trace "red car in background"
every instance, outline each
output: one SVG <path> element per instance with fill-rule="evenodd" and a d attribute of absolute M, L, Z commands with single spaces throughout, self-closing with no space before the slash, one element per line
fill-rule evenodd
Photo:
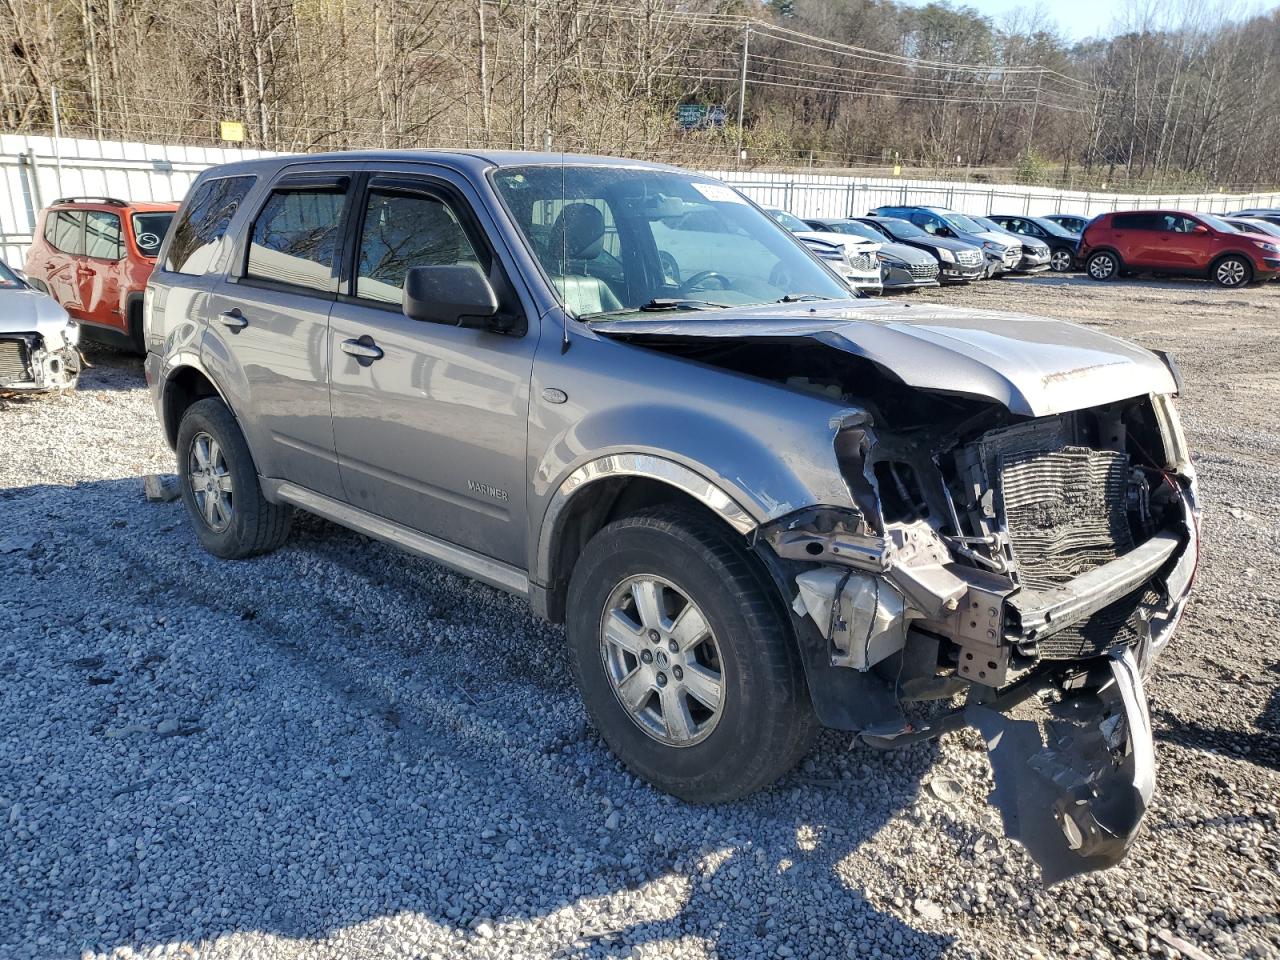
<path fill-rule="evenodd" d="M 41 212 L 25 263 L 25 274 L 32 285 L 52 296 L 89 335 L 145 354 L 142 331 L 142 297 L 162 241 L 179 204 L 167 202 L 129 202 L 107 197 L 61 198 Z"/>
<path fill-rule="evenodd" d="M 1105 214 L 1092 221 L 1084 230 L 1080 251 L 1087 275 L 1096 280 L 1111 280 L 1125 273 L 1148 272 L 1205 277 L 1224 287 L 1236 288 L 1257 280 L 1271 279 L 1280 273 L 1280 239 L 1260 233 L 1241 232 L 1223 220 L 1210 214 L 1179 211 L 1131 211 Z"/>

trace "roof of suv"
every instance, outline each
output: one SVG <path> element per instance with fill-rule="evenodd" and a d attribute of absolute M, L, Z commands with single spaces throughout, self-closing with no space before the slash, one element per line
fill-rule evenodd
<path fill-rule="evenodd" d="M 153 201 L 130 201 L 104 196 L 85 196 L 83 197 L 67 197 L 56 199 L 48 205 L 48 209 L 73 209 L 116 210 L 125 209 L 140 212 L 169 212 L 178 210 L 179 202 Z"/>
<path fill-rule="evenodd" d="M 232 172 L 240 170 L 249 171 L 288 165 L 292 163 L 367 162 L 436 163 L 478 171 L 494 167 L 573 164 L 676 171 L 682 169 L 675 166 L 625 158 L 552 152 L 497 150 L 474 151 L 443 149 L 406 149 L 345 151 L 311 154 L 289 154 L 236 161 L 223 165 L 217 169 Z"/>

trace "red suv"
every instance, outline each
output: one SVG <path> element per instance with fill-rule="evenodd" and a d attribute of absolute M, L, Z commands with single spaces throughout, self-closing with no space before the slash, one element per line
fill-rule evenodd
<path fill-rule="evenodd" d="M 144 288 L 154 266 L 156 255 L 178 204 L 150 202 L 131 203 L 111 198 L 61 198 L 42 211 L 25 264 L 25 272 L 32 285 L 54 297 L 92 336 L 146 353 L 142 333 L 142 301 Z"/>
<path fill-rule="evenodd" d="M 1085 229 L 1081 243 L 1081 255 L 1088 275 L 1095 280 L 1109 280 L 1128 272 L 1152 272 L 1206 277 L 1225 287 L 1239 287 L 1256 280 L 1270 279 L 1280 273 L 1280 239 L 1262 234 L 1241 232 L 1217 217 L 1208 214 L 1177 211 L 1138 211 L 1106 214 L 1095 219 Z"/>

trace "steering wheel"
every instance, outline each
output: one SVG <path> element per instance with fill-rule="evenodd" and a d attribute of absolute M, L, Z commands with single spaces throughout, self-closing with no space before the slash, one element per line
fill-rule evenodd
<path fill-rule="evenodd" d="M 718 282 L 722 290 L 733 290 L 731 281 L 722 274 L 711 270 L 704 270 L 696 273 L 681 284 L 678 289 L 679 293 L 686 294 L 697 290 L 705 281 L 714 279 Z"/>

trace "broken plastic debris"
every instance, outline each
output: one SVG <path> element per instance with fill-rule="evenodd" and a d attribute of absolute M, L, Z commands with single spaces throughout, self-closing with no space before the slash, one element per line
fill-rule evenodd
<path fill-rule="evenodd" d="M 148 501 L 167 502 L 177 499 L 181 494 L 178 477 L 174 475 L 149 474 L 143 477 L 144 492 Z"/>

